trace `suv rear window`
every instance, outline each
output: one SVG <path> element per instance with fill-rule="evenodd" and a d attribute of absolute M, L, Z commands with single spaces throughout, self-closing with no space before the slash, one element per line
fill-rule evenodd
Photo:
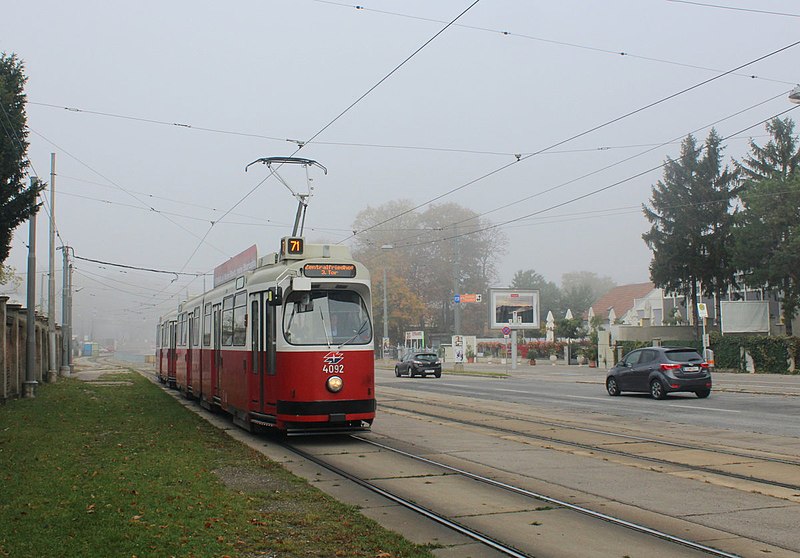
<path fill-rule="evenodd" d="M 668 359 L 672 361 L 679 362 L 702 362 L 703 360 L 699 353 L 693 350 L 677 350 L 673 351 L 667 351 L 665 354 Z"/>

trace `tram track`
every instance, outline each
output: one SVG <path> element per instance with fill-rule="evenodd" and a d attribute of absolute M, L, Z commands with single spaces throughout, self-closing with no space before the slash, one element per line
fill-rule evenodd
<path fill-rule="evenodd" d="M 398 439 L 400 450 L 368 439 L 373 434 L 336 437 L 291 438 L 280 441 L 278 445 L 317 467 L 331 471 L 333 477 L 338 477 L 418 516 L 418 521 L 436 522 L 438 529 L 474 542 L 453 544 L 447 536 L 428 539 L 448 556 L 456 549 L 464 556 L 510 556 L 531 557 L 584 555 L 589 547 L 593 556 L 645 555 L 654 557 L 687 556 L 709 556 L 732 557 L 751 555 L 746 549 L 777 552 L 776 556 L 784 556 L 781 547 L 767 546 L 754 539 L 749 543 L 739 535 L 728 534 L 727 530 L 690 529 L 691 521 L 664 519 L 653 524 L 651 514 L 642 519 L 629 513 L 632 508 L 600 505 L 605 513 L 576 504 L 571 491 L 556 498 L 546 488 L 513 481 L 499 468 L 496 475 L 483 469 L 480 475 L 469 471 L 471 460 L 463 461 L 468 465 L 432 460 L 417 452 Z M 485 485 L 495 492 L 489 495 L 477 488 L 455 488 L 442 479 L 459 477 L 476 485 Z M 409 470 L 407 465 L 397 465 L 400 458 L 425 464 L 439 471 L 423 473 Z M 452 498 L 458 500 L 474 492 L 481 495 L 474 498 L 472 506 L 460 507 L 454 514 Z M 255 449 L 270 446 L 252 435 L 233 429 L 232 434 L 239 438 L 255 438 L 251 444 Z M 440 485 L 447 502 L 441 503 L 429 494 L 426 485 Z M 373 509 L 372 517 L 379 520 L 383 516 L 386 504 L 368 503 L 366 510 Z M 575 539 L 594 546 L 598 533 L 602 540 L 602 552 L 593 546 L 576 549 Z M 379 461 L 378 473 L 364 474 L 365 463 Z M 516 503 L 505 503 L 513 498 L 523 498 L 530 502 L 526 508 Z M 378 459 L 365 446 L 396 458 Z M 336 498 L 344 495 L 336 488 L 341 481 L 329 480 Z M 512 414 L 492 412 L 498 417 L 520 419 Z M 319 472 L 307 477 L 312 482 L 320 482 Z M 389 444 L 397 445 L 392 437 L 378 436 Z M 395 530 L 399 525 L 391 520 L 383 525 Z M 361 497 L 350 504 L 361 506 L 367 501 Z M 299 465 L 298 473 L 308 470 L 307 466 Z M 357 442 L 360 446 L 349 446 L 348 439 Z M 488 514 L 478 506 L 492 507 Z M 566 519 L 560 513 L 570 513 L 574 517 Z M 450 419 L 439 416 L 430 418 L 444 421 Z M 551 533 L 532 532 L 549 528 Z M 407 523 L 400 532 L 409 533 Z M 419 526 L 411 528 L 411 533 L 419 532 Z M 524 532 L 520 539 L 516 538 L 516 531 Z M 544 538 L 551 545 L 540 546 Z M 584 503 L 584 495 L 579 497 L 577 503 Z M 479 423 L 467 423 L 473 426 L 486 426 Z M 542 521 L 529 521 L 532 516 Z M 555 552 L 552 542 L 557 539 Z M 509 481 L 504 483 L 490 477 Z"/>
<path fill-rule="evenodd" d="M 426 518 L 434 521 L 505 555 L 517 558 L 533 558 L 533 556 L 520 551 L 512 546 L 501 542 L 491 537 L 432 510 L 417 504 L 410 499 L 406 498 L 382 488 L 375 484 L 353 474 L 287 442 L 285 447 L 299 456 L 336 474 L 393 502 Z M 362 438 L 353 435 L 352 437 L 366 443 L 372 443 Z M 383 446 L 384 449 L 391 450 L 388 446 Z"/>
<path fill-rule="evenodd" d="M 362 435 L 352 434 L 350 438 L 362 444 L 366 444 L 383 452 L 388 452 L 402 459 L 412 460 L 437 469 L 448 475 L 455 475 L 474 482 L 486 485 L 497 491 L 523 497 L 535 503 L 531 505 L 535 509 L 561 509 L 586 517 L 586 521 L 602 522 L 633 532 L 646 538 L 691 550 L 701 555 L 729 558 L 739 558 L 739 554 L 734 554 L 633 522 L 562 500 L 452 466 L 430 458 L 408 452 L 367 438 Z M 342 452 L 331 449 L 327 452 L 328 459 L 303 449 L 293 440 L 285 442 L 285 447 L 299 456 L 387 499 L 394 503 L 453 530 L 506 556 L 529 558 L 539 555 L 535 549 L 521 549 L 520 541 L 504 542 L 500 537 L 486 533 L 429 506 L 418 504 L 412 496 L 404 495 L 380 485 L 382 478 L 370 480 L 362 474 L 351 472 L 348 467 L 331 463 L 331 455 L 341 460 Z M 364 452 L 357 448 L 346 452 L 354 455 Z M 672 555 L 678 551 L 674 548 L 666 554 Z M 662 548 L 653 555 L 661 555 Z M 466 519 L 473 517 L 467 514 Z M 542 508 L 541 504 L 549 505 Z M 571 555 L 569 551 L 564 555 Z"/>
<path fill-rule="evenodd" d="M 432 412 L 429 402 L 409 397 L 403 398 L 395 397 L 395 401 L 381 400 L 380 409 L 411 413 L 429 418 L 447 421 L 471 427 L 485 429 L 506 435 L 574 448 L 588 452 L 609 455 L 621 458 L 640 461 L 664 467 L 680 467 L 688 470 L 788 490 L 800 494 L 800 484 L 735 472 L 713 467 L 623 450 L 590 443 L 580 442 L 563 437 L 530 432 L 518 427 L 512 428 L 486 423 L 486 417 L 519 422 L 528 425 L 579 432 L 637 443 L 650 444 L 670 450 L 685 450 L 710 455 L 721 455 L 738 458 L 749 463 L 765 463 L 799 468 L 793 478 L 800 478 L 800 461 L 786 457 L 778 457 L 717 447 L 700 446 L 682 442 L 640 436 L 549 421 L 516 414 L 504 413 L 483 409 L 478 412 L 438 406 L 436 412 Z M 421 405 L 425 408 L 401 405 L 398 401 Z M 477 418 L 463 418 L 464 415 L 475 415 Z"/>

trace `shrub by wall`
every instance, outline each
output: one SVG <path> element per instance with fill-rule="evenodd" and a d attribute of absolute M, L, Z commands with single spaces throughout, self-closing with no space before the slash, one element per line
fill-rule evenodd
<path fill-rule="evenodd" d="M 742 347 L 752 357 L 754 366 L 757 373 L 797 373 L 797 369 L 790 371 L 789 362 L 791 357 L 797 366 L 800 355 L 800 338 L 784 336 L 723 336 L 716 332 L 712 332 L 710 340 L 711 347 L 714 352 L 715 364 L 718 369 L 729 369 L 746 372 L 746 363 L 742 351 Z"/>
<path fill-rule="evenodd" d="M 715 368 L 720 369 L 736 370 L 742 372 L 746 371 L 746 364 L 741 350 L 743 347 L 752 358 L 756 373 L 800 373 L 797 368 L 800 363 L 800 338 L 783 336 L 723 336 L 714 331 L 710 335 L 710 347 L 714 352 Z M 702 341 L 663 341 L 662 346 L 682 346 L 695 348 L 702 355 Z M 627 341 L 617 342 L 617 346 L 623 347 L 623 355 L 635 349 L 650 346 L 650 342 Z M 788 364 L 791 357 L 795 363 L 795 369 L 791 372 Z M 617 357 L 615 352 L 615 365 Z"/>

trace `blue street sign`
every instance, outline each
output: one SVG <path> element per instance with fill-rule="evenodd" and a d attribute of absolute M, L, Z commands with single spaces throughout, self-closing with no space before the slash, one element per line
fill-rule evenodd
<path fill-rule="evenodd" d="M 456 294 L 455 296 L 454 294 L 454 303 L 460 303 L 460 294 Z"/>

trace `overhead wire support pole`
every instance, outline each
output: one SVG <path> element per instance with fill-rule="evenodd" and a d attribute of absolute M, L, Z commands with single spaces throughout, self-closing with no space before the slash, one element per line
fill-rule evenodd
<path fill-rule="evenodd" d="M 70 247 L 65 245 L 59 249 L 63 250 L 63 274 L 62 297 L 62 352 L 61 365 L 59 373 L 62 376 L 67 377 L 71 375 L 70 362 L 70 343 L 71 339 L 70 326 L 69 298 L 70 294 L 70 285 L 69 276 L 70 268 L 68 252 Z"/>
<path fill-rule="evenodd" d="M 48 307 L 48 329 L 49 357 L 48 382 L 52 382 L 56 381 L 58 374 L 57 366 L 56 327 L 55 276 L 55 176 L 56 154 L 51 152 L 50 193 L 50 209 L 49 254 Z"/>
<path fill-rule="evenodd" d="M 74 373 L 73 358 L 72 336 L 73 332 L 73 322 L 72 303 L 73 299 L 72 295 L 73 283 L 72 279 L 73 265 L 70 261 L 68 268 L 68 272 L 67 276 L 68 280 L 67 293 L 67 316 L 65 319 L 67 322 L 67 356 L 68 366 L 70 370 L 70 374 Z M 66 250 L 72 250 L 72 247 L 67 247 Z M 74 249 L 73 251 L 73 259 L 74 257 Z"/>
<path fill-rule="evenodd" d="M 29 218 L 29 226 L 28 265 L 27 295 L 26 348 L 25 380 L 23 384 L 23 397 L 28 398 L 34 398 L 37 384 L 35 372 L 36 358 L 36 337 L 35 332 L 36 262 L 35 257 L 36 235 L 36 208 L 31 210 Z M 31 186 L 32 190 L 38 190 L 39 178 L 31 177 Z"/>

